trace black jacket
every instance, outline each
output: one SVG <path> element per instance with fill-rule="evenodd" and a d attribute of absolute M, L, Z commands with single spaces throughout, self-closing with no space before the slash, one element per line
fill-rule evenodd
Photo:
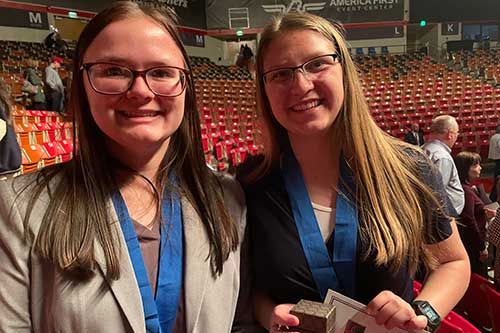
<path fill-rule="evenodd" d="M 3 105 L 0 104 L 0 120 L 3 124 L 1 125 L 6 125 L 6 132 L 4 136 L 0 138 L 0 174 L 4 174 L 18 171 L 21 165 L 21 152 L 16 136 L 13 126 L 8 121 L 6 112 Z"/>
<path fill-rule="evenodd" d="M 413 132 L 412 131 L 408 131 L 410 132 L 407 132 L 404 138 L 404 141 L 411 144 L 416 145 L 417 145 L 417 140 Z M 423 132 L 419 131 L 418 133 L 419 141 L 420 141 L 419 144 L 421 146 L 425 143 L 424 140 Z"/>

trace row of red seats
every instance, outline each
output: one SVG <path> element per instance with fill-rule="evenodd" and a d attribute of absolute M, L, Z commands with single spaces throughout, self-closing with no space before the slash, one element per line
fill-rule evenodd
<path fill-rule="evenodd" d="M 492 283 L 480 275 L 473 273 L 470 280 L 469 286 L 465 294 L 459 304 L 457 305 L 456 310 L 467 318 L 474 324 L 484 330 L 489 331 L 500 332 L 500 293 L 496 291 Z"/>
<path fill-rule="evenodd" d="M 48 111 L 28 110 L 17 108 L 13 113 L 14 126 L 22 152 L 22 173 L 31 172 L 50 165 L 67 161 L 72 158 L 73 152 L 73 125 L 71 121 L 56 113 Z"/>
<path fill-rule="evenodd" d="M 477 274 L 473 273 L 467 290 L 464 296 L 455 309 L 457 311 L 468 319 L 467 320 L 456 312 L 452 311 L 443 319 L 440 328 L 435 332 L 440 333 L 479 333 L 483 332 L 478 327 L 487 331 L 500 332 L 500 294 L 493 287 L 492 283 Z M 414 296 L 416 297 L 420 292 L 422 285 L 418 282 L 414 280 Z"/>
<path fill-rule="evenodd" d="M 39 144 L 21 145 L 22 157 L 22 173 L 32 172 L 49 165 L 65 162 L 71 159 L 73 154 L 73 141 L 62 140 L 60 141 L 50 142 L 46 142 Z"/>

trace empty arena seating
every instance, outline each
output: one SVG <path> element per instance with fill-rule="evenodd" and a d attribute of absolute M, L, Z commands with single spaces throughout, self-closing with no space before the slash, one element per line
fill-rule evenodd
<path fill-rule="evenodd" d="M 200 113 L 203 149 L 205 153 L 207 163 L 216 169 L 223 170 L 227 169 L 230 165 L 234 166 L 244 161 L 248 154 L 257 154 L 262 148 L 260 131 L 256 125 L 255 85 L 249 72 L 241 68 L 227 70 L 227 66 L 218 66 L 205 58 L 193 57 L 193 71 L 195 75 L 195 87 L 197 95 L 198 109 Z"/>
<path fill-rule="evenodd" d="M 461 72 L 455 70 L 444 64 L 440 63 L 421 53 L 414 53 L 358 58 L 363 85 L 369 106 L 374 118 L 380 127 L 393 136 L 402 138 L 412 123 L 418 123 L 425 133 L 428 133 L 432 119 L 440 114 L 449 114 L 455 116 L 460 126 L 461 134 L 454 148 L 454 153 L 464 150 L 476 151 L 486 158 L 488 146 L 488 141 L 498 123 L 498 116 L 500 109 L 500 88 L 495 88 L 490 85 Z"/>
<path fill-rule="evenodd" d="M 207 58 L 191 57 L 201 122 L 203 146 L 207 163 L 218 170 L 225 170 L 230 166 L 243 162 L 247 154 L 255 154 L 263 149 L 259 133 L 255 125 L 256 114 L 255 97 L 255 86 L 248 70 L 234 66 L 218 66 Z M 23 165 L 22 172 L 30 172 L 42 167 L 69 160 L 72 156 L 73 146 L 71 121 L 51 112 L 34 110 L 26 110 L 18 105 L 13 113 L 13 118 L 17 135 L 23 154 Z M 27 50 L 32 47 L 39 51 L 43 44 L 33 43 L 5 42 L 1 45 L 10 50 L 8 56 L 2 56 L 2 77 L 12 87 L 14 96 L 19 95 L 22 84 L 22 71 L 27 66 L 26 55 L 38 60 L 38 68 L 40 72 L 47 63 L 41 60 L 39 56 L 49 59 L 47 52 L 40 52 L 37 57 Z M 16 58 L 12 58 L 13 53 Z"/>
<path fill-rule="evenodd" d="M 39 73 L 41 78 L 45 67 L 47 66 L 51 57 L 56 56 L 63 58 L 64 62 L 63 66 L 60 70 L 60 75 L 63 80 L 68 75 L 65 66 L 70 64 L 71 54 L 71 50 L 66 51 L 66 53 L 58 52 L 51 50 L 47 50 L 43 43 L 28 42 L 8 41 L 0 40 L 0 76 L 5 82 L 11 86 L 12 94 L 16 99 L 21 98 L 22 94 L 21 87 L 22 89 L 23 79 L 22 75 L 24 70 L 28 67 L 28 60 L 33 60 L 35 64 L 35 68 Z"/>
<path fill-rule="evenodd" d="M 230 164 L 234 165 L 243 161 L 248 153 L 257 153 L 262 147 L 259 143 L 259 134 L 254 125 L 256 116 L 255 103 L 255 88 L 251 75 L 248 70 L 235 66 L 220 66 L 203 57 L 191 57 L 192 67 L 195 80 L 203 134 L 203 139 L 207 162 L 217 169 L 227 169 Z M 23 172 L 32 171 L 44 166 L 64 161 L 71 158 L 72 148 L 63 142 L 72 142 L 71 122 L 65 121 L 58 116 L 44 111 L 28 110 L 18 107 L 14 113 L 15 127 L 23 153 Z M 69 64 L 69 54 L 53 54 L 41 43 L 30 43 L 10 41 L 0 41 L 0 77 L 11 86 L 12 94 L 18 103 L 22 103 L 22 73 L 28 66 L 28 60 L 33 60 L 41 78 L 50 57 L 56 55 L 66 57 L 65 63 Z M 66 72 L 62 68 L 60 76 L 64 79 Z"/>
<path fill-rule="evenodd" d="M 473 75 L 483 78 L 490 84 L 497 85 L 500 78 L 500 49 L 479 49 L 472 51 L 461 51 L 452 55 L 456 58 L 456 63 L 459 64 Z"/>
<path fill-rule="evenodd" d="M 427 134 L 432 119 L 439 114 L 449 114 L 455 116 L 460 126 L 460 137 L 453 149 L 453 153 L 465 150 L 475 151 L 486 157 L 490 138 L 498 124 L 500 108 L 500 88 L 484 82 L 486 78 L 497 75 L 499 50 L 481 50 L 454 54 L 452 64 L 470 68 L 467 74 L 448 64 L 440 63 L 422 53 L 390 54 L 357 54 L 356 59 L 368 104 L 374 119 L 386 133 L 402 139 L 412 123 L 418 123 Z M 207 163 L 218 169 L 223 170 L 244 160 L 248 154 L 255 154 L 262 150 L 261 134 L 256 122 L 255 84 L 249 71 L 237 66 L 221 66 L 204 57 L 191 57 L 191 62 L 202 128 L 202 141 Z M 18 112 L 15 116 L 15 123 L 20 143 L 24 148 L 28 145 L 54 142 L 71 141 L 71 129 L 69 124 L 61 119 L 33 111 Z M 41 43 L 29 43 L 0 41 L 1 77 L 13 87 L 14 96 L 19 94 L 22 84 L 22 70 L 27 67 L 27 59 L 35 60 L 41 73 L 50 56 Z M 60 149 L 46 144 L 43 148 L 47 154 L 59 156 L 56 163 L 68 159 L 68 153 L 62 154 Z M 478 63 L 485 63 L 485 78 L 473 78 Z M 38 167 L 52 163 L 44 154 Z"/>
<path fill-rule="evenodd" d="M 13 113 L 13 119 L 15 128 L 22 152 L 22 173 L 34 171 L 46 166 L 67 161 L 72 158 L 73 148 L 72 138 L 73 136 L 73 127 L 72 123 L 69 119 L 65 119 L 57 113 L 47 111 L 27 110 L 17 106 Z"/>
<path fill-rule="evenodd" d="M 225 66 L 217 65 L 211 61 L 207 58 L 203 57 L 198 57 L 194 56 L 190 57 L 191 63 L 193 70 L 194 77 L 198 79 L 218 79 L 241 80 L 252 80 L 251 74 L 247 70 L 235 65 Z"/>

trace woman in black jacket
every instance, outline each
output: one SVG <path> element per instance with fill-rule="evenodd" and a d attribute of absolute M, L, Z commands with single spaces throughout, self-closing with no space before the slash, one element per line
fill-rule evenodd
<path fill-rule="evenodd" d="M 5 84 L 3 80 L 0 79 L 0 176 L 18 171 L 21 165 L 21 153 L 12 124 L 10 116 L 10 87 Z"/>

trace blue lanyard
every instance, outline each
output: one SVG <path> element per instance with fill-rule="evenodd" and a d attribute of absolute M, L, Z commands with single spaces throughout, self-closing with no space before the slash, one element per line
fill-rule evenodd
<path fill-rule="evenodd" d="M 127 208 L 119 190 L 116 190 L 112 195 L 112 200 L 119 219 L 122 231 L 127 245 L 128 251 L 134 270 L 136 279 L 140 290 L 145 318 L 146 332 L 154 332 L 171 333 L 175 321 L 182 284 L 183 248 L 182 212 L 179 198 L 175 195 L 164 195 L 162 202 L 162 216 L 163 220 L 160 227 L 161 238 L 156 299 L 154 298 L 152 289 L 150 284 L 135 230 Z"/>
<path fill-rule="evenodd" d="M 344 184 L 351 188 L 355 187 L 350 171 L 343 158 L 341 159 L 340 170 L 339 193 L 337 197 L 334 236 L 333 256 L 330 257 L 319 228 L 305 183 L 298 163 L 290 147 L 283 155 L 281 161 L 281 168 L 285 185 L 290 201 L 295 222 L 303 250 L 320 295 L 324 299 L 329 288 L 353 298 L 355 294 L 355 279 L 357 231 L 357 209 L 343 193 L 347 193 Z"/>

